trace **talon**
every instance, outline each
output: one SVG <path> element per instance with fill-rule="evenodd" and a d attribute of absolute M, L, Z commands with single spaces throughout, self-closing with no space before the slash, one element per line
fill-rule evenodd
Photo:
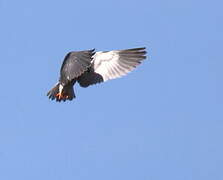
<path fill-rule="evenodd" d="M 62 99 L 63 97 L 64 96 L 60 93 L 58 93 L 57 92 L 56 97 L 58 97 L 58 99 Z"/>
<path fill-rule="evenodd" d="M 67 95 L 63 95 L 62 93 L 58 93 L 57 92 L 56 97 L 58 97 L 58 99 L 65 99 L 63 98 L 67 99 L 70 97 Z"/>

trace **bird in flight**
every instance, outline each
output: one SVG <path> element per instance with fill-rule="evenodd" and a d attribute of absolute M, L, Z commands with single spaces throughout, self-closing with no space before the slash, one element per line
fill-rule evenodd
<path fill-rule="evenodd" d="M 78 51 L 73 51 L 68 53 L 65 57 L 60 70 L 60 77 L 58 82 L 47 94 L 49 99 L 58 101 L 58 102 L 62 101 L 71 100 L 75 98 L 73 87 L 77 81 L 81 87 L 87 87 L 94 84 L 103 82 L 123 76 L 130 72 L 146 58 L 145 53 L 146 55 L 145 47 L 141 47 L 143 48 L 138 48 L 121 50 L 105 51 L 101 51 L 95 52 L 95 49 L 90 50 Z"/>

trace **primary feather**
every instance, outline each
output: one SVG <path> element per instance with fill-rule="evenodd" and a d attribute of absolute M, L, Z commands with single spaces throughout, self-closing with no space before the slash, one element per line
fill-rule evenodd
<path fill-rule="evenodd" d="M 90 50 L 71 52 L 66 55 L 62 64 L 60 72 L 60 76 L 59 81 L 56 86 L 49 91 L 47 95 L 48 95 L 51 100 L 55 99 L 58 101 L 62 101 L 71 100 L 75 97 L 74 93 L 71 89 L 76 82 L 76 81 L 83 87 L 87 87 L 91 85 L 120 77 L 125 75 L 130 72 L 135 68 L 146 58 L 145 53 L 146 55 L 145 47 L 141 48 L 138 48 L 122 50 L 104 51 L 94 52 L 94 49 Z M 60 84 L 63 87 L 62 92 L 59 92 L 58 87 Z"/>
<path fill-rule="evenodd" d="M 78 79 L 79 84 L 83 87 L 86 87 L 93 84 L 101 82 L 104 82 L 108 80 L 117 78 L 127 74 L 128 73 L 133 70 L 136 66 L 140 64 L 142 60 L 146 58 L 145 54 L 146 54 L 145 48 L 137 48 L 133 49 L 122 50 L 106 51 L 102 51 L 96 52 L 93 56 L 93 58 L 90 69 L 83 74 Z"/>

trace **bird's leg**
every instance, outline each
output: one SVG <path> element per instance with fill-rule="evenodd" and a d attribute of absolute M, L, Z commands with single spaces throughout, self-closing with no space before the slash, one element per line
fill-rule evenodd
<path fill-rule="evenodd" d="M 68 99 L 70 97 L 67 95 L 65 95 L 61 93 L 57 93 L 56 96 L 57 97 L 59 98 L 57 99 L 64 99 L 64 98 Z"/>
<path fill-rule="evenodd" d="M 62 93 L 63 89 L 63 87 L 60 83 L 59 88 L 59 93 L 56 94 L 56 98 L 57 96 L 59 100 L 61 99 L 65 99 L 63 98 L 68 99 L 69 97 L 69 96 Z"/>
<path fill-rule="evenodd" d="M 62 90 L 63 92 L 63 85 L 60 84 L 59 87 L 59 93 L 56 94 L 56 97 L 58 97 L 58 99 L 62 99 L 63 97 Z"/>
<path fill-rule="evenodd" d="M 62 99 L 63 97 L 64 96 L 60 93 L 58 93 L 57 92 L 56 97 L 58 97 L 58 99 Z"/>

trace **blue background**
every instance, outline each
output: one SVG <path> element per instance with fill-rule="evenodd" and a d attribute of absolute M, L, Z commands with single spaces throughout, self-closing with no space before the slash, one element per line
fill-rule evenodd
<path fill-rule="evenodd" d="M 58 1 L 0 0 L 0 75 L 1 79 L 0 108 L 0 180 L 7 180 L 101 180 L 125 179 L 132 180 L 162 180 L 166 179 L 177 180 L 223 180 L 223 97 L 222 93 L 223 89 L 223 55 L 222 51 L 223 37 L 223 14 L 221 1 L 189 0 L 185 1 L 173 0 L 152 0 L 122 1 L 118 0 L 106 1 L 99 0 L 91 1 L 76 1 L 68 0 Z M 94 48 L 98 50 L 107 50 L 131 48 L 146 46 L 149 58 L 133 72 L 122 78 L 86 88 L 75 87 L 76 97 L 74 101 L 66 103 L 58 103 L 50 101 L 46 96 L 46 92 L 55 84 L 58 78 L 60 66 L 67 51 Z"/>

